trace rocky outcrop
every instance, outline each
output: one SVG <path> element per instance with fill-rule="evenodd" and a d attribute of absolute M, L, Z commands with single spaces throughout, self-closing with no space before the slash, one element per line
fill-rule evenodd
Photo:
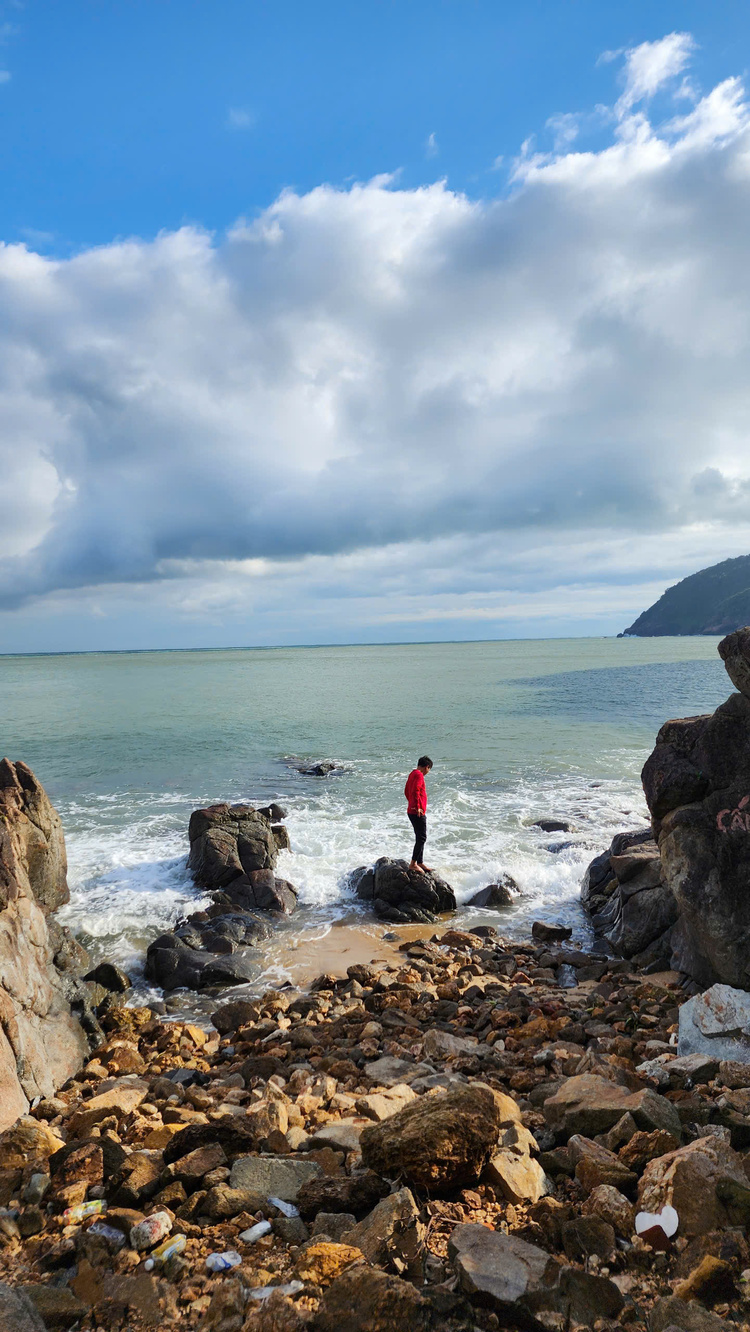
<path fill-rule="evenodd" d="M 71 1000 L 83 1006 L 86 994 L 74 983 L 75 960 L 83 961 L 85 954 L 59 925 L 50 930 L 47 915 L 68 900 L 65 845 L 59 817 L 33 773 L 23 762 L 0 761 L 0 1131 L 27 1111 L 31 1102 L 39 1096 L 49 1096 L 78 1069 L 90 1049 L 84 1030 L 71 1008 Z M 54 963 L 59 954 L 62 964 L 59 970 Z"/>
<path fill-rule="evenodd" d="M 680 972 L 693 988 L 705 988 L 717 982 L 750 990 L 750 687 L 750 628 L 742 628 L 724 638 L 717 649 L 737 690 L 712 714 L 665 722 L 642 772 L 643 789 L 651 816 L 651 831 L 618 834 L 610 848 L 591 863 L 582 882 L 582 903 L 597 930 L 618 954 L 655 969 L 669 967 Z"/>
<path fill-rule="evenodd" d="M 718 980 L 740 988 L 750 988 L 750 705 L 750 629 L 742 629 L 722 640 L 718 650 L 739 693 L 732 694 L 712 715 L 667 722 L 659 732 L 656 745 L 643 770 L 643 784 L 660 852 L 663 878 L 674 896 L 680 919 L 671 937 L 672 965 L 704 987 Z"/>
<path fill-rule="evenodd" d="M 671 951 L 671 929 L 677 920 L 678 910 L 672 891 L 664 879 L 659 849 L 650 829 L 619 833 L 615 836 L 609 849 L 595 858 L 585 873 L 581 890 L 582 905 L 590 915 L 597 934 L 607 940 L 616 955 L 634 959 L 638 965 L 668 965 Z"/>
<path fill-rule="evenodd" d="M 456 911 L 456 901 L 453 889 L 433 871 L 421 873 L 410 869 L 406 861 L 382 857 L 371 867 L 361 867 L 350 873 L 349 880 L 359 899 L 370 904 L 378 918 L 395 923 L 434 922 L 440 914 Z"/>
<path fill-rule="evenodd" d="M 179 922 L 173 930 L 160 935 L 148 946 L 145 975 L 166 990 L 184 987 L 197 990 L 241 984 L 254 980 L 260 974 L 258 945 L 270 936 L 272 922 L 293 913 L 297 902 L 297 889 L 274 873 L 279 850 L 289 846 L 287 831 L 281 822 L 286 812 L 275 803 L 261 809 L 224 803 L 193 811 L 189 825 L 190 850 L 188 864 L 197 885 L 206 888 L 214 898 L 210 906 Z"/>

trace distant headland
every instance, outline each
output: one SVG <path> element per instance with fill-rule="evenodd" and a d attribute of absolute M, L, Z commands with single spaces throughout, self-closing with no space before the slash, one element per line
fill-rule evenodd
<path fill-rule="evenodd" d="M 725 635 L 750 622 L 750 554 L 725 561 L 690 575 L 670 588 L 628 628 L 619 636 Z"/>

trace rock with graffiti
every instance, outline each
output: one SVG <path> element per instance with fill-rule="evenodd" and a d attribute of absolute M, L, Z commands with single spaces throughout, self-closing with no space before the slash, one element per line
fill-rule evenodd
<path fill-rule="evenodd" d="M 642 771 L 643 783 L 662 863 L 662 878 L 674 895 L 679 917 L 671 933 L 672 965 L 703 987 L 718 980 L 750 990 L 750 628 L 742 628 L 721 641 L 718 650 L 737 689 L 713 714 L 668 722 L 660 729 L 655 748 Z"/>

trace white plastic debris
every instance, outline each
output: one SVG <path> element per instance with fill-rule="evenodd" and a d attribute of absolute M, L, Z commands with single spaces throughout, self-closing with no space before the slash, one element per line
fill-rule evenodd
<path fill-rule="evenodd" d="M 212 1253 L 205 1259 L 205 1264 L 209 1271 L 214 1272 L 218 1272 L 227 1271 L 241 1264 L 242 1260 L 241 1255 L 232 1249 L 221 1253 Z"/>
<path fill-rule="evenodd" d="M 651 1232 L 661 1230 L 666 1238 L 670 1240 L 677 1231 L 679 1224 L 678 1212 L 670 1205 L 666 1204 L 658 1214 L 641 1212 L 636 1215 L 635 1222 L 635 1232 L 641 1236 L 649 1236 Z"/>
<path fill-rule="evenodd" d="M 272 1226 L 269 1221 L 264 1220 L 255 1224 L 255 1225 L 240 1233 L 239 1239 L 244 1242 L 250 1244 L 254 1243 L 262 1237 L 271 1232 Z"/>
<path fill-rule="evenodd" d="M 251 1288 L 248 1293 L 251 1298 L 262 1302 L 269 1298 L 273 1293 L 278 1292 L 286 1296 L 292 1296 L 301 1292 L 304 1288 L 304 1283 L 296 1280 L 284 1285 Z"/>
<path fill-rule="evenodd" d="M 282 1213 L 285 1217 L 292 1218 L 296 1218 L 300 1216 L 299 1210 L 294 1204 L 275 1196 L 269 1196 L 268 1201 Z"/>

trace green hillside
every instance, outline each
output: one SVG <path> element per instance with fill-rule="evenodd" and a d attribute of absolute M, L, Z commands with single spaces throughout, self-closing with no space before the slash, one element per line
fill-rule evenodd
<path fill-rule="evenodd" d="M 739 627 L 750 623 L 750 555 L 727 560 L 691 575 L 670 588 L 625 631 L 624 635 L 643 636 L 726 634 Z"/>

